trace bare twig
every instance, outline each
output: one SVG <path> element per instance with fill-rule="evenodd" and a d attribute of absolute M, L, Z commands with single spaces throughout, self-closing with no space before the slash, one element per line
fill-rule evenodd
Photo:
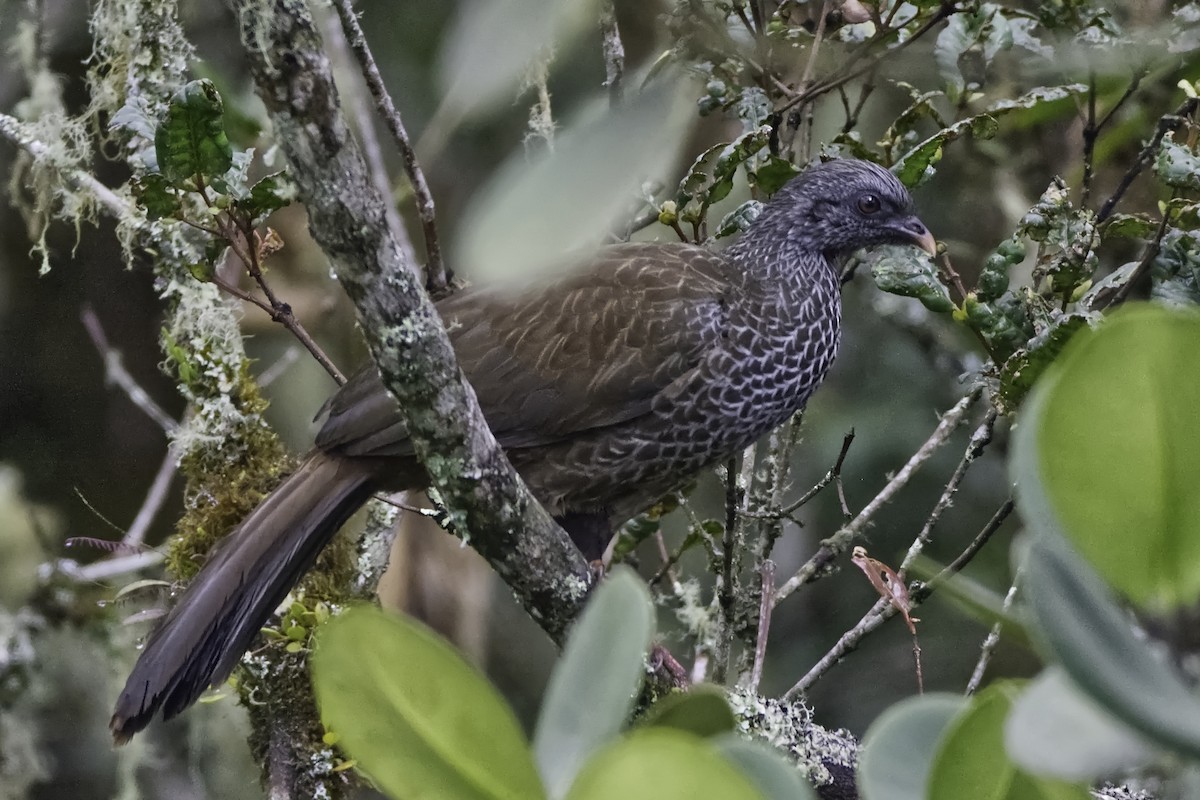
<path fill-rule="evenodd" d="M 260 288 L 267 299 L 269 306 L 253 300 L 254 304 L 267 311 L 273 320 L 283 325 L 313 356 L 340 386 L 346 383 L 345 377 L 296 317 L 290 305 L 279 299 L 266 280 L 261 268 L 260 239 L 257 232 L 247 226 L 241 233 L 248 246 L 244 248 L 237 246 L 237 237 L 233 235 L 225 237 L 230 241 L 232 252 L 242 261 L 251 277 Z M 214 282 L 223 289 L 243 299 L 250 299 L 249 295 L 227 283 L 214 278 Z"/>
<path fill-rule="evenodd" d="M 775 603 L 781 602 L 802 586 L 816 579 L 824 572 L 837 556 L 846 551 L 864 531 L 874 516 L 911 478 L 929 458 L 948 441 L 955 429 L 961 424 L 969 410 L 982 396 L 982 385 L 977 385 L 943 416 L 932 434 L 856 517 L 832 536 L 822 542 L 817 552 L 776 592 Z"/>
<path fill-rule="evenodd" d="M 1098 121 L 1096 115 L 1096 87 L 1094 70 L 1089 72 L 1089 88 L 1087 102 L 1087 115 L 1083 132 L 1083 162 L 1084 172 L 1082 182 L 1080 207 L 1086 207 L 1091 193 L 1094 174 L 1094 156 L 1095 146 L 1100 134 L 1109 123 L 1120 108 L 1135 94 L 1147 72 L 1144 68 L 1135 73 L 1123 94 Z"/>
<path fill-rule="evenodd" d="M 358 60 L 368 87 L 376 101 L 378 109 L 401 152 L 404 168 L 414 192 L 419 217 L 421 221 L 427 258 L 426 271 L 426 285 L 429 292 L 435 296 L 446 292 L 451 276 L 443 262 L 437 230 L 434 200 L 401 117 L 385 86 L 351 4 L 351 0 L 336 0 L 333 4 L 341 22 L 347 41 Z"/>
<path fill-rule="evenodd" d="M 152 550 L 145 551 L 119 557 L 106 559 L 82 566 L 72 559 L 60 559 L 54 562 L 54 569 L 71 580 L 83 583 L 91 583 L 110 579 L 134 573 L 160 564 L 165 558 L 163 553 Z"/>
<path fill-rule="evenodd" d="M 933 530 L 945 510 L 952 504 L 953 498 L 967 471 L 991 441 L 998 412 L 993 408 L 989 408 L 980 424 L 972 434 L 965 452 L 948 481 L 942 493 L 926 520 L 920 532 L 909 548 L 897 572 L 902 580 L 905 576 L 907 570 L 921 553 L 929 541 Z"/>
<path fill-rule="evenodd" d="M 852 427 L 844 436 L 842 445 L 835 463 L 827 472 L 812 488 L 796 501 L 779 511 L 780 516 L 788 516 L 811 501 L 814 497 L 831 483 L 835 482 L 841 487 L 841 473 L 846 457 L 855 437 L 855 431 Z M 844 507 L 844 496 L 839 490 L 839 495 Z"/>
<path fill-rule="evenodd" d="M 177 472 L 177 461 L 174 453 L 168 448 L 142 505 L 122 540 L 122 545 L 135 548 L 142 544 L 149 528 L 168 495 L 172 480 Z"/>
<path fill-rule="evenodd" d="M 93 343 L 105 363 L 105 380 L 107 384 L 115 385 L 123 391 L 133 404 L 160 427 L 167 434 L 172 436 L 178 428 L 178 423 L 160 406 L 151 397 L 133 378 L 124 367 L 120 352 L 110 346 L 98 316 L 91 307 L 85 305 L 81 312 L 81 320 Z"/>
<path fill-rule="evenodd" d="M 880 598 L 855 626 L 842 635 L 837 642 L 784 696 L 784 700 L 791 700 L 806 692 L 827 671 L 858 646 L 865 637 L 882 626 L 886 621 L 899 613 L 900 609 L 888 599 Z M 1005 502 L 963 552 L 932 579 L 909 594 L 909 609 L 916 609 L 950 576 L 959 572 L 967 565 L 999 528 L 1011 513 L 1013 506 L 1011 498 Z M 949 484 L 946 491 L 953 493 Z M 969 454 L 973 445 L 968 445 Z M 969 455 L 963 455 L 965 462 Z"/>
<path fill-rule="evenodd" d="M 345 103 L 354 120 L 355 126 L 372 181 L 382 197 L 392 198 L 394 193 L 391 179 L 384 161 L 382 150 L 376 131 L 372 107 L 362 90 L 365 83 L 346 88 Z M 347 42 L 345 30 L 341 27 L 340 19 L 326 13 L 321 15 L 322 26 L 332 54 L 348 70 L 352 70 L 352 56 Z M 385 212 L 389 227 L 406 257 L 406 262 L 414 267 L 418 262 L 395 202 L 385 202 Z"/>
<path fill-rule="evenodd" d="M 615 106 L 621 102 L 623 90 L 623 78 L 625 67 L 625 53 L 612 2 L 610 0 L 601 7 L 600 25 L 602 37 L 602 46 L 606 76 L 604 84 L 609 93 L 610 104 Z"/>
<path fill-rule="evenodd" d="M 979 688 L 995 650 L 999 643 L 1003 624 L 996 622 L 990 630 L 981 647 L 980 656 L 973 670 L 965 691 L 966 696 L 973 695 Z M 1011 609 L 1016 597 L 1022 573 L 1018 569 L 1006 594 L 1002 606 L 1002 611 L 1007 612 Z"/>
<path fill-rule="evenodd" d="M 1200 105 L 1200 98 L 1187 98 L 1175 111 L 1159 119 L 1155 133 L 1122 178 L 1112 195 L 1107 199 L 1096 216 L 1096 223 L 1103 222 L 1112 214 L 1116 206 L 1140 173 L 1150 164 L 1158 150 L 1166 133 L 1181 123 L 1182 119 L 1194 113 Z"/>
<path fill-rule="evenodd" d="M 775 563 L 769 559 L 764 561 L 759 569 L 760 579 L 760 601 L 759 614 L 757 622 L 757 633 L 753 664 L 748 687 L 752 691 L 756 693 L 760 684 L 765 660 L 771 614 L 773 606 Z"/>
<path fill-rule="evenodd" d="M 825 31 L 826 21 L 829 11 L 829 0 L 823 0 L 819 13 L 819 17 L 813 39 L 809 46 L 809 54 L 797 89 L 802 93 L 808 89 Z"/>
<path fill-rule="evenodd" d="M 300 350 L 294 346 L 289 346 L 277 360 L 259 374 L 256 381 L 260 388 L 266 388 L 277 380 L 300 358 Z"/>
<path fill-rule="evenodd" d="M 1096 304 L 1097 310 L 1122 303 L 1145 274 L 1151 267 L 1160 250 L 1161 244 L 1169 226 L 1170 216 L 1169 211 L 1164 211 L 1158 227 L 1154 236 L 1151 241 L 1147 243 L 1144 253 L 1137 265 L 1117 291 L 1105 302 Z"/>
<path fill-rule="evenodd" d="M 943 2 L 933 16 L 908 38 L 901 42 L 877 59 L 856 69 L 852 69 L 835 78 L 794 95 L 775 110 L 781 112 L 800 106 L 836 89 L 876 68 L 880 60 L 901 51 L 930 32 L 941 21 L 955 12 L 955 4 L 951 2 Z M 889 29 L 879 32 L 874 38 L 863 44 L 855 54 L 850 57 L 847 67 L 861 59 L 869 49 L 894 31 Z"/>

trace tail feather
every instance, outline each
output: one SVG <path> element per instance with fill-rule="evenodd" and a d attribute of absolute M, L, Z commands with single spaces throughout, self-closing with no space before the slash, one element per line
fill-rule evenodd
<path fill-rule="evenodd" d="M 117 743 L 123 743 L 147 725 L 161 707 L 165 720 L 187 708 L 211 685 L 225 681 L 278 604 L 296 584 L 343 523 L 367 500 L 375 489 L 375 475 L 362 461 L 341 459 L 316 453 L 260 504 L 219 547 L 148 640 L 116 704 L 110 728 Z"/>

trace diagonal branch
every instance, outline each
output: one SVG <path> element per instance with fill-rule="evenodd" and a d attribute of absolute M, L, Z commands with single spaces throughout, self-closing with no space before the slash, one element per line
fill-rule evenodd
<path fill-rule="evenodd" d="M 443 261 L 437 231 L 434 201 L 403 121 L 387 90 L 351 4 L 351 0 L 335 0 L 333 5 L 341 21 L 347 42 L 358 61 L 364 78 L 381 114 L 401 153 L 406 174 L 412 186 L 422 227 L 427 258 L 427 288 L 435 295 L 444 291 L 448 284 L 448 275 Z"/>
<path fill-rule="evenodd" d="M 452 513 L 453 529 L 470 532 L 471 542 L 515 592 L 527 610 L 551 636 L 560 641 L 593 580 L 582 556 L 525 487 L 489 431 L 472 390 L 464 383 L 449 340 L 432 302 L 415 280 L 385 220 L 384 201 L 370 181 L 366 165 L 343 116 L 330 66 L 306 3 L 301 0 L 229 0 L 240 21 L 242 40 L 258 90 L 270 113 L 310 219 L 311 234 L 333 262 L 338 278 L 358 309 L 364 332 L 385 382 L 403 410 L 415 449 Z"/>

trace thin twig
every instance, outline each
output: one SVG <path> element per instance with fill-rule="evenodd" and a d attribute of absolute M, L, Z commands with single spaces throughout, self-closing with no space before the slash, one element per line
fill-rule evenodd
<path fill-rule="evenodd" d="M 767 558 L 762 564 L 759 570 L 760 578 L 760 604 L 757 622 L 757 632 L 753 663 L 748 688 L 756 693 L 761 682 L 767 647 L 770 621 L 773 605 L 775 564 Z"/>
<path fill-rule="evenodd" d="M 600 26 L 602 37 L 602 48 L 606 76 L 604 84 L 609 93 L 610 105 L 615 106 L 621 103 L 623 91 L 623 79 L 625 67 L 625 53 L 612 1 L 608 0 L 601 9 Z"/>
<path fill-rule="evenodd" d="M 123 365 L 120 352 L 110 346 L 98 316 L 91 307 L 85 305 L 81 311 L 81 320 L 94 346 L 104 361 L 106 383 L 120 388 L 135 406 L 143 412 L 169 436 L 174 434 L 178 428 L 178 423 L 160 406 L 151 397 L 133 378 Z"/>
<path fill-rule="evenodd" d="M 412 244 L 393 199 L 395 194 L 390 176 L 385 163 L 373 116 L 373 109 L 362 90 L 362 84 L 347 82 L 349 91 L 343 91 L 343 103 L 353 117 L 369 175 L 381 197 L 385 199 L 385 213 L 389 228 L 406 258 L 405 264 L 414 266 L 419 263 L 412 249 Z M 325 12 L 321 17 L 322 26 L 332 54 L 347 71 L 352 70 L 352 59 L 345 32 L 338 19 Z"/>
<path fill-rule="evenodd" d="M 784 696 L 784 700 L 791 700 L 806 692 L 825 673 L 848 654 L 857 648 L 863 639 L 899 612 L 899 608 L 888 598 L 880 598 L 855 626 L 843 634 L 838 641 Z M 918 607 L 950 576 L 959 572 L 967 565 L 1005 521 L 1014 508 L 1011 499 L 1005 502 L 963 552 L 952 562 L 927 583 L 909 594 L 909 611 Z M 949 484 L 946 492 L 953 493 Z M 968 453 L 972 450 L 969 444 Z"/>
<path fill-rule="evenodd" d="M 142 504 L 142 505 L 122 540 L 121 545 L 137 549 L 144 541 L 149 528 L 168 495 L 172 480 L 177 472 L 177 462 L 175 454 L 169 447 Z"/>
<path fill-rule="evenodd" d="M 857 516 L 832 536 L 822 542 L 818 550 L 776 593 L 776 605 L 802 586 L 816 579 L 823 574 L 836 557 L 846 551 L 865 530 L 874 516 L 949 439 L 951 435 L 963 421 L 968 411 L 982 397 L 983 385 L 976 385 L 970 392 L 958 401 L 941 419 L 930 436 Z"/>
<path fill-rule="evenodd" d="M 775 110 L 779 112 L 786 111 L 824 95 L 876 68 L 882 59 L 899 52 L 927 34 L 941 21 L 955 12 L 955 3 L 944 1 L 931 18 L 909 37 L 884 53 L 881 58 L 826 82 L 815 86 L 792 97 Z M 889 29 L 881 32 L 873 39 L 865 43 L 847 62 L 847 66 L 861 59 L 867 50 L 894 31 Z"/>
<path fill-rule="evenodd" d="M 158 565 L 165 559 L 164 554 L 153 549 L 128 555 L 99 561 L 86 565 L 81 565 L 71 559 L 60 559 L 54 562 L 55 571 L 76 582 L 89 583 L 116 578 Z"/>
<path fill-rule="evenodd" d="M 1148 242 L 1143 256 L 1122 286 L 1105 302 L 1096 304 L 1097 310 L 1120 304 L 1126 299 L 1134 287 L 1151 267 L 1160 250 L 1162 241 L 1169 227 L 1170 215 L 1168 210 L 1162 216 L 1154 237 Z"/>
<path fill-rule="evenodd" d="M 797 89 L 802 93 L 808 89 L 825 31 L 826 21 L 829 11 L 829 0 L 823 0 L 819 13 L 819 17 L 813 39 L 809 47 L 809 54 Z"/>
<path fill-rule="evenodd" d="M 841 480 L 841 472 L 848 452 L 855 438 L 855 431 L 852 427 L 845 435 L 837 458 L 834 464 L 827 472 L 812 488 L 796 501 L 779 511 L 780 516 L 789 516 L 812 500 L 815 496 L 830 484 L 836 481 L 840 484 Z"/>
<path fill-rule="evenodd" d="M 991 628 L 981 647 L 980 656 L 973 670 L 965 691 L 966 696 L 972 696 L 981 685 L 988 666 L 1000 641 L 1003 624 L 998 621 Z M 1018 567 L 1002 604 L 1002 612 L 1009 612 L 1016 598 L 1022 573 Z"/>
<path fill-rule="evenodd" d="M 965 452 L 962 458 L 947 482 L 941 495 L 928 516 L 920 532 L 909 548 L 896 573 L 903 580 L 907 570 L 921 553 L 930 540 L 934 528 L 947 508 L 952 504 L 955 495 L 967 471 L 992 440 L 994 427 L 998 413 L 994 408 L 989 408 L 980 424 L 972 434 Z"/>
<path fill-rule="evenodd" d="M 244 262 L 248 272 L 270 302 L 270 312 L 273 320 L 279 322 L 293 334 L 340 386 L 346 384 L 346 378 L 308 332 L 301 322 L 297 319 L 290 305 L 279 299 L 268 283 L 262 270 L 260 258 L 259 238 L 256 232 L 248 228 L 242 232 L 253 246 L 247 248 L 248 261 Z"/>
<path fill-rule="evenodd" d="M 341 22 L 348 44 L 358 60 L 365 80 L 381 114 L 401 153 L 405 171 L 414 192 L 418 214 L 421 221 L 427 258 L 426 273 L 426 287 L 433 296 L 444 294 L 452 277 L 443 262 L 437 230 L 434 201 L 407 131 L 390 95 L 387 90 L 351 4 L 351 0 L 336 0 L 333 4 Z"/>
<path fill-rule="evenodd" d="M 1151 162 L 1156 154 L 1166 133 L 1179 124 L 1183 118 L 1192 115 L 1200 105 L 1200 98 L 1187 98 L 1175 111 L 1160 118 L 1156 127 L 1155 133 L 1122 178 L 1112 195 L 1107 199 L 1096 216 L 1096 224 L 1101 223 L 1112 214 L 1116 206 L 1138 176 Z"/>

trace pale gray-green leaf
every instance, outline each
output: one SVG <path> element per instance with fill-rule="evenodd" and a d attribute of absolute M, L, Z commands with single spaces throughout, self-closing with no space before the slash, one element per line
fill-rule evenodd
<path fill-rule="evenodd" d="M 570 636 L 548 686 L 533 740 L 535 760 L 551 797 L 562 797 L 589 758 L 618 734 L 629 715 L 643 678 L 645 656 L 654 632 L 654 606 L 643 582 L 628 567 L 618 567 L 596 590 Z"/>

